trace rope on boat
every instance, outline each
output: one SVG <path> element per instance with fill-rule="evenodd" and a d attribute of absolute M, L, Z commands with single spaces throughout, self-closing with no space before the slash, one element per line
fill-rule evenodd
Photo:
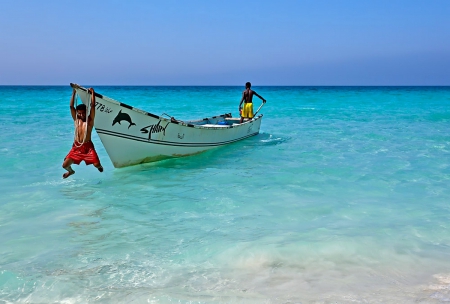
<path fill-rule="evenodd" d="M 76 117 L 75 124 L 74 143 L 74 145 L 78 148 L 82 146 L 85 142 L 87 134 L 88 128 L 88 119 L 90 112 L 89 92 L 90 91 L 86 91 L 86 92 L 88 99 L 88 104 L 86 107 L 86 128 L 84 136 L 83 141 L 79 146 L 77 143 L 78 128 L 79 124 L 78 121 L 78 117 L 77 112 L 75 113 Z M 75 103 L 75 112 L 78 105 L 78 98 L 79 96 L 77 91 L 76 90 Z"/>

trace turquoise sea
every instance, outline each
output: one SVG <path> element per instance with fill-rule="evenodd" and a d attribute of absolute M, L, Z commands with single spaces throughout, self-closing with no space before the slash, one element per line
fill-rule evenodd
<path fill-rule="evenodd" d="M 373 303 L 437 303 L 450 301 L 450 87 L 253 87 L 267 102 L 260 113 L 264 114 L 260 135 L 197 155 L 119 169 L 114 169 L 97 135 L 92 137 L 106 172 L 100 173 L 92 166 L 74 166 L 76 174 L 63 181 L 61 164 L 72 144 L 73 130 L 69 109 L 71 87 L 63 86 L 0 86 L 0 303 Z M 121 87 L 93 86 L 99 93 L 158 115 L 165 113 L 186 120 L 231 112 L 236 117 L 243 87 Z"/>

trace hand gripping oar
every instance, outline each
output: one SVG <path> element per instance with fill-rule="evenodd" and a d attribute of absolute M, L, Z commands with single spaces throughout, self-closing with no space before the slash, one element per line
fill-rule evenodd
<path fill-rule="evenodd" d="M 253 117 L 255 117 L 257 113 L 258 113 L 265 103 L 266 102 L 263 102 L 258 109 L 254 114 Z"/>

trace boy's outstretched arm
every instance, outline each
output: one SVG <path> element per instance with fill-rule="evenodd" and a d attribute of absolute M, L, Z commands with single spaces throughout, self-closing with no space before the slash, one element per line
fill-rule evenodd
<path fill-rule="evenodd" d="M 76 94 L 76 90 L 74 89 L 73 88 L 72 96 L 70 102 L 70 107 L 71 115 L 74 121 L 76 120 L 76 110 L 74 106 L 74 102 Z"/>
<path fill-rule="evenodd" d="M 91 96 L 90 110 L 89 117 L 92 124 L 93 125 L 95 117 L 95 92 L 93 88 L 89 88 L 88 92 L 89 91 L 91 95 Z"/>

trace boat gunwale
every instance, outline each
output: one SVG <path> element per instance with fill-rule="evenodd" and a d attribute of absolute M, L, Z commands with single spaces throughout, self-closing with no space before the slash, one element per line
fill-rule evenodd
<path fill-rule="evenodd" d="M 206 118 L 196 120 L 192 120 L 187 122 L 180 120 L 172 121 L 172 120 L 143 110 L 118 101 L 101 94 L 94 92 L 95 96 L 107 101 L 126 108 L 133 111 L 161 120 L 188 127 L 203 129 L 217 129 L 215 130 L 224 129 L 229 129 L 241 126 L 254 122 L 263 117 L 263 114 L 260 115 L 237 125 L 220 125 L 216 127 L 214 126 L 206 126 L 193 124 L 188 122 L 199 122 L 207 120 L 214 119 L 220 117 L 228 118 L 232 118 L 231 113 L 227 113 Z M 70 83 L 70 86 L 74 89 L 79 89 L 88 92 L 86 88 L 74 83 Z"/>

